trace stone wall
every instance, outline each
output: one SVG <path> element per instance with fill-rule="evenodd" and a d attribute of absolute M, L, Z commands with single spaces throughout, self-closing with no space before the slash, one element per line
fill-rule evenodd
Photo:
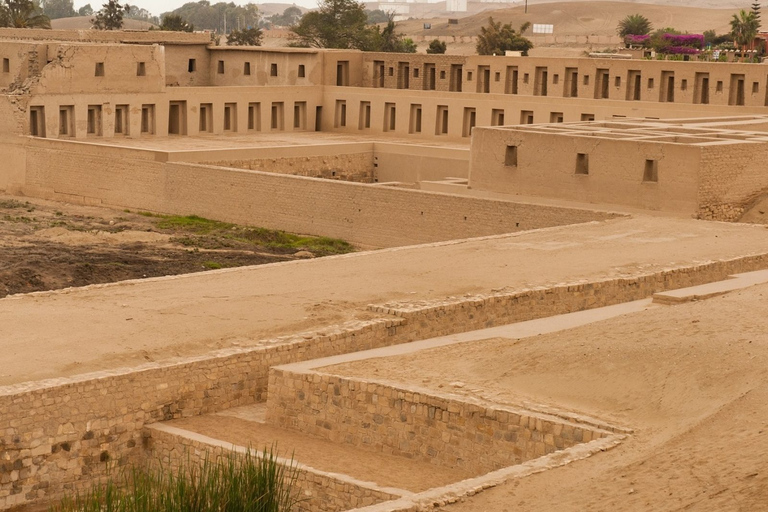
<path fill-rule="evenodd" d="M 751 143 L 753 144 L 710 146 L 702 149 L 702 161 L 698 191 L 699 217 L 708 220 L 736 221 L 743 215 L 753 201 L 768 191 L 768 175 L 765 171 L 764 163 L 768 157 L 768 144 Z"/>
<path fill-rule="evenodd" d="M 270 367 L 525 320 L 624 302 L 649 296 L 655 292 L 721 280 L 729 275 L 768 267 L 768 255 L 757 255 L 625 278 L 520 291 L 502 291 L 482 296 L 464 297 L 424 303 L 395 303 L 372 307 L 372 311 L 396 316 L 332 327 L 316 333 L 304 333 L 261 341 L 249 348 L 232 349 L 174 362 L 152 363 L 135 368 L 113 370 L 79 376 L 0 387 L 0 511 L 22 504 L 38 502 L 58 496 L 64 489 L 86 485 L 102 474 L 107 460 L 125 463 L 141 455 L 141 431 L 147 423 L 213 412 L 265 400 Z M 331 387 L 330 398 L 336 399 L 335 389 Z"/>
<path fill-rule="evenodd" d="M 401 496 L 362 482 L 355 481 L 348 477 L 324 472 L 295 463 L 296 475 L 295 485 L 301 500 L 294 509 L 297 512 L 339 512 L 355 508 L 367 506 L 402 497 Z M 224 446 L 220 442 L 187 432 L 183 435 L 174 428 L 160 425 L 146 428 L 144 432 L 148 456 L 162 461 L 167 466 L 177 466 L 180 461 L 189 464 L 200 464 L 208 455 L 209 459 L 220 454 L 225 456 L 232 452 L 241 453 L 246 451 L 244 447 Z M 290 467 L 292 463 L 283 459 L 279 462 Z M 257 453 L 262 447 L 254 447 Z"/>
<path fill-rule="evenodd" d="M 301 372 L 285 368 L 271 368 L 267 406 L 267 421 L 284 428 L 294 429 L 313 436 L 378 452 L 422 460 L 442 466 L 465 469 L 478 475 L 526 461 L 594 439 L 605 437 L 610 433 L 544 415 L 516 409 L 470 403 L 463 399 L 454 398 L 385 385 L 368 380 L 354 379 L 314 372 Z"/>

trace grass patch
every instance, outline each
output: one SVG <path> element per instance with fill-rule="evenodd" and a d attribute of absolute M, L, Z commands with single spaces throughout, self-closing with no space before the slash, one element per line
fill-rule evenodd
<path fill-rule="evenodd" d="M 223 268 L 222 264 L 219 263 L 214 261 L 206 261 L 202 264 L 204 268 L 211 269 L 219 269 Z"/>
<path fill-rule="evenodd" d="M 253 227 L 242 227 L 235 224 L 212 220 L 194 215 L 188 216 L 161 216 L 153 214 L 147 214 L 161 219 L 156 223 L 156 228 L 178 232 L 188 233 L 193 236 L 182 236 L 175 238 L 177 242 L 187 246 L 206 246 L 198 237 L 203 236 L 214 236 L 220 240 L 220 245 L 227 245 L 224 241 L 229 240 L 237 241 L 249 245 L 259 246 L 279 252 L 285 253 L 306 250 L 318 255 L 344 254 L 354 251 L 354 247 L 346 241 L 327 237 L 317 237 L 297 235 L 277 230 Z"/>
<path fill-rule="evenodd" d="M 24 203 L 20 201 L 11 199 L 9 200 L 0 200 L 0 208 L 6 209 L 10 209 L 25 208 L 30 207 L 28 202 Z"/>
<path fill-rule="evenodd" d="M 260 456 L 249 451 L 244 454 L 234 454 L 211 456 L 208 452 L 200 464 L 184 463 L 175 470 L 158 463 L 145 467 L 130 466 L 115 477 L 108 477 L 106 481 L 81 494 L 66 497 L 51 508 L 51 512 L 243 512 L 289 512 L 299 501 L 296 487 L 297 471 L 293 463 L 286 467 L 277 463 L 277 453 L 266 447 Z"/>

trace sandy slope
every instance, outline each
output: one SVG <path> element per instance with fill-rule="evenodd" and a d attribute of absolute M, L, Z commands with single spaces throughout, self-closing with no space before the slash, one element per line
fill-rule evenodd
<path fill-rule="evenodd" d="M 477 34 L 482 26 L 486 25 L 489 16 L 493 16 L 494 20 L 512 24 L 515 29 L 527 21 L 532 23 L 553 24 L 557 35 L 616 35 L 616 28 L 620 20 L 629 14 L 638 13 L 647 17 L 655 28 L 672 27 L 684 32 L 700 33 L 709 29 L 715 29 L 720 33 L 729 31 L 729 20 L 734 12 L 733 8 L 712 9 L 619 2 L 591 2 L 556 2 L 550 3 L 530 2 L 527 15 L 522 6 L 486 11 L 461 19 L 457 25 L 448 25 L 447 18 L 431 19 L 432 27 L 429 31 L 423 29 L 423 20 L 411 20 L 399 22 L 397 27 L 405 33 L 413 35 L 431 35 L 472 36 Z"/>
<path fill-rule="evenodd" d="M 525 401 L 540 403 L 599 417 L 636 430 L 619 448 L 573 464 L 496 488 L 446 510 L 451 512 L 553 510 L 561 511 L 768 510 L 768 361 L 768 286 L 764 285 L 710 300 L 673 307 L 664 306 L 567 331 L 520 340 L 498 339 L 431 350 L 410 356 L 366 361 L 332 368 L 333 373 L 366 376 L 436 387 L 460 380 L 466 386 L 450 390 L 510 403 Z"/>

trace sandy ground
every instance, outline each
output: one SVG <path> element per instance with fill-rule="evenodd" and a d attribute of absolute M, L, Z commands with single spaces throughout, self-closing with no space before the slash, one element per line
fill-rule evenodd
<path fill-rule="evenodd" d="M 260 450 L 265 447 L 276 446 L 281 457 L 290 458 L 319 470 L 347 475 L 362 481 L 375 483 L 379 486 L 396 488 L 415 492 L 419 492 L 465 479 L 476 475 L 456 469 L 452 469 L 392 455 L 370 452 L 346 445 L 310 437 L 303 433 L 283 429 L 262 423 L 218 415 L 207 415 L 168 422 L 170 426 L 181 428 L 227 442 Z"/>
<path fill-rule="evenodd" d="M 318 328 L 357 318 L 371 318 L 366 305 L 394 300 L 440 299 L 450 296 L 611 277 L 633 275 L 697 262 L 768 252 L 768 230 L 764 226 L 639 217 L 562 227 L 490 238 L 361 253 L 169 277 L 10 297 L 0 300 L 0 385 L 139 364 L 146 361 L 198 354 L 225 347 L 253 345 L 270 336 Z"/>
<path fill-rule="evenodd" d="M 607 511 L 684 510 L 741 511 L 768 510 L 768 285 L 761 285 L 720 297 L 673 307 L 663 306 L 570 330 L 523 339 L 494 339 L 430 350 L 404 356 L 370 360 L 325 368 L 330 373 L 412 383 L 424 387 L 443 388 L 504 403 L 531 402 L 582 413 L 634 429 L 634 434 L 616 449 L 570 465 L 497 487 L 447 509 L 452 512 L 552 510 L 563 511 L 603 510 Z M 458 389 L 449 385 L 457 380 L 465 385 Z"/>

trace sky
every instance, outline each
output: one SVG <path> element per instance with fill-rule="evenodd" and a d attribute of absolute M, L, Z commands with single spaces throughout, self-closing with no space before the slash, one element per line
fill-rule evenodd
<path fill-rule="evenodd" d="M 181 6 L 189 1 L 198 1 L 196 0 L 129 0 L 121 3 L 127 3 L 132 6 L 136 6 L 147 10 L 153 14 L 158 16 L 162 13 L 171 11 Z M 299 5 L 303 7 L 312 8 L 317 7 L 317 0 L 276 0 L 268 3 L 282 3 Z M 98 10 L 106 0 L 74 0 L 74 6 L 76 10 L 89 2 L 94 10 Z M 223 1 L 229 2 L 232 1 L 238 5 L 243 5 L 249 3 L 247 0 L 208 0 L 213 4 Z M 261 2 L 254 0 L 250 1 L 257 4 Z"/>

